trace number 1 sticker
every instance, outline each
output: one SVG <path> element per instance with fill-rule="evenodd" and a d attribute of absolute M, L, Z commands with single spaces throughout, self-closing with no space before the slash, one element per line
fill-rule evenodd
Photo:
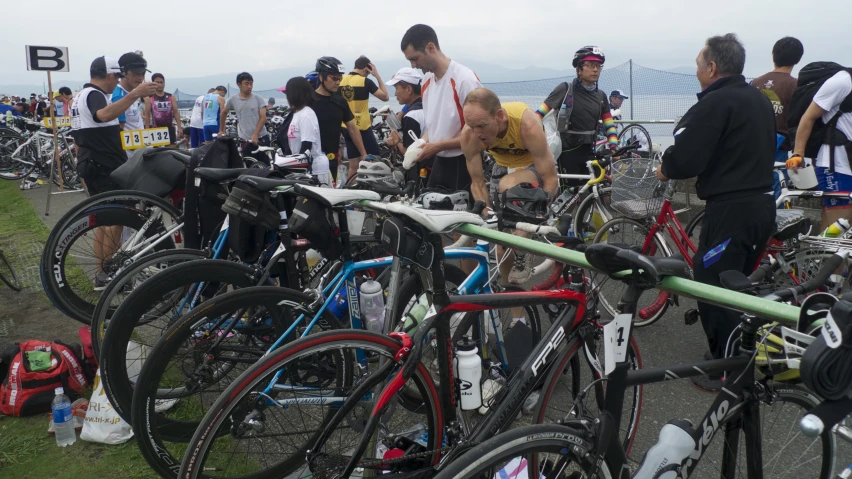
<path fill-rule="evenodd" d="M 605 374 L 608 375 L 614 370 L 617 363 L 624 362 L 626 359 L 632 321 L 632 315 L 628 314 L 619 314 L 612 321 L 604 326 L 604 350 Z"/>

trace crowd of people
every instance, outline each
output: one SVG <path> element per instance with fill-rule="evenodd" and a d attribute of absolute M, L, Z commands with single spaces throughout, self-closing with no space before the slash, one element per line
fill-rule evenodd
<path fill-rule="evenodd" d="M 349 175 L 356 172 L 360 161 L 379 152 L 367 103 L 371 95 L 386 102 L 390 86 L 402 108 L 399 117 L 402 129 L 392 132 L 386 145 L 415 160 L 410 172 L 429 168 L 428 187 L 468 191 L 474 199 L 492 204 L 506 191 L 520 186 L 544 189 L 552 200 L 558 189 L 556 172 L 585 174 L 601 132 L 613 150 L 617 144 L 615 120 L 626 94 L 617 89 L 608 95 L 597 87 L 606 56 L 597 46 L 579 48 L 571 60 L 577 74 L 575 80 L 558 85 L 536 110 L 517 102 L 502 103 L 495 93 L 483 87 L 475 72 L 444 54 L 434 28 L 419 23 L 406 30 L 399 46 L 409 64 L 385 83 L 375 65 L 364 55 L 358 58 L 349 72 L 337 58 L 325 55 L 316 61 L 312 75 L 288 79 L 283 90 L 291 110 L 276 141 L 284 153 L 305 154 L 311 161 L 311 173 L 326 186 L 337 180 L 337 170 L 343 147 L 349 159 Z M 787 113 L 798 81 L 790 73 L 805 51 L 800 41 L 789 36 L 778 41 L 771 52 L 776 69 L 748 84 L 743 75 L 746 52 L 735 34 L 710 37 L 696 57 L 696 73 L 701 89 L 697 102 L 679 121 L 674 130 L 674 145 L 667 149 L 657 173 L 660 180 L 697 178 L 697 196 L 707 203 L 695 261 L 695 280 L 719 286 L 719 272 L 734 269 L 749 273 L 774 227 L 774 161 L 787 161 L 791 170 L 800 167 L 814 123 L 832 123 L 844 140 L 822 145 L 814 160 L 822 190 L 852 190 L 852 174 L 848 158 L 852 133 L 852 108 L 848 108 L 852 78 L 847 70 L 840 71 L 822 86 L 805 113 L 795 136 L 788 130 Z M 139 52 L 122 55 L 118 61 L 101 56 L 91 64 L 91 81 L 76 95 L 70 108 L 79 152 L 78 169 L 91 195 L 115 188 L 108 174 L 127 159 L 118 137 L 121 128 L 170 127 L 179 137 L 186 133 L 193 148 L 224 133 L 226 117 L 233 110 L 238 122 L 237 134 L 243 146 L 270 144 L 265 120 L 269 104 L 253 92 L 254 78 L 245 71 L 235 78 L 240 92 L 228 98 L 225 86 L 217 86 L 195 100 L 188 131 L 183 133 L 175 98 L 165 92 L 165 77 L 157 73 L 146 83 L 147 62 Z M 712 357 L 723 357 L 726 339 L 739 322 L 738 315 L 707 304 L 698 304 Z M 503 282 L 522 284 L 530 278 L 530 256 L 518 252 L 501 274 Z M 850 216 L 850 201 L 840 203 L 825 204 L 824 223 Z M 697 386 L 712 390 L 721 386 L 720 378 L 697 378 Z M 495 159 L 486 184 L 481 152 L 486 151 Z M 51 100 L 58 110 L 68 108 L 67 91 Z M 560 143 L 555 155 L 547 136 L 554 136 Z"/>

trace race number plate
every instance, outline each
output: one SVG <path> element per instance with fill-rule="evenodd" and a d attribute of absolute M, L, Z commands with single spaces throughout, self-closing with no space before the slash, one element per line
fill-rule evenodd
<path fill-rule="evenodd" d="M 626 361 L 626 359 L 632 321 L 632 316 L 629 314 L 620 314 L 615 317 L 614 320 L 604 326 L 604 346 L 605 374 L 608 375 L 614 370 L 617 363 Z"/>
<path fill-rule="evenodd" d="M 133 150 L 149 146 L 166 146 L 171 144 L 171 140 L 168 128 L 163 127 L 159 128 L 138 130 L 127 130 L 121 132 L 122 140 L 122 148 L 125 150 Z"/>
<path fill-rule="evenodd" d="M 60 117 L 55 117 L 55 121 L 58 127 L 72 127 L 72 116 L 58 116 Z M 45 127 L 49 128 L 53 128 L 53 123 L 51 117 L 47 116 L 42 120 Z"/>

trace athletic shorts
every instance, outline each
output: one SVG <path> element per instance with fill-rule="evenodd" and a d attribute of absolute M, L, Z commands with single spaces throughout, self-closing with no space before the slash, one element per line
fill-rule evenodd
<path fill-rule="evenodd" d="M 109 191 L 119 190 L 122 188 L 110 179 L 111 170 L 96 163 L 90 160 L 83 160 L 78 162 L 77 167 L 77 171 L 79 175 L 83 180 L 85 184 L 88 196 L 92 196 Z"/>
<path fill-rule="evenodd" d="M 829 175 L 828 168 L 822 167 L 816 167 L 816 174 L 818 182 L 818 190 L 826 192 L 852 192 L 852 176 L 842 174 L 835 172 Z M 852 202 L 847 198 L 841 198 L 823 197 L 823 204 L 824 208 L 848 208 Z"/>
<path fill-rule="evenodd" d="M 509 168 L 495 163 L 492 168 L 490 182 L 488 186 L 489 188 L 489 194 L 492 199 L 492 204 L 496 204 L 496 200 L 499 194 L 499 184 L 502 178 L 506 175 L 522 169 L 526 169 L 534 173 L 537 179 L 537 184 L 532 185 L 538 187 L 543 187 L 543 181 L 539 173 L 535 170 L 534 165 L 529 165 L 525 167 Z"/>
<path fill-rule="evenodd" d="M 205 137 L 203 128 L 190 127 L 190 144 L 191 148 L 196 148 L 200 146 L 205 141 Z"/>
<path fill-rule="evenodd" d="M 470 192 L 471 179 L 467 167 L 465 155 L 460 155 L 453 157 L 446 157 L 438 156 L 434 158 L 434 163 L 427 184 L 428 188 L 442 187 L 451 192 L 462 190 Z"/>
<path fill-rule="evenodd" d="M 204 142 L 211 141 L 214 139 L 213 135 L 217 135 L 219 131 L 219 127 L 214 125 L 205 125 L 203 128 L 204 138 Z"/>

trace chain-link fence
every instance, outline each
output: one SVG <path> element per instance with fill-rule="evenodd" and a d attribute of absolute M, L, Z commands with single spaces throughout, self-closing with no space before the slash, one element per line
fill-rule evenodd
<path fill-rule="evenodd" d="M 621 108 L 621 116 L 624 121 L 663 120 L 675 120 L 683 115 L 697 100 L 696 94 L 701 90 L 698 81 L 694 75 L 663 71 L 641 66 L 631 60 L 620 65 L 602 70 L 598 86 L 608 94 L 615 89 L 623 91 L 629 98 L 625 100 Z M 513 82 L 484 83 L 484 86 L 494 91 L 503 102 L 521 101 L 536 109 L 555 87 L 561 83 L 574 80 L 574 75 L 558 78 Z M 663 145 L 671 144 L 673 124 L 645 124 L 655 143 Z M 266 98 L 275 98 L 277 105 L 286 105 L 285 95 L 277 90 L 255 90 L 254 93 Z M 198 95 L 175 91 L 179 102 L 190 107 Z M 379 108 L 385 103 L 371 97 L 370 104 Z M 229 96 L 238 93 L 237 86 L 228 85 Z M 390 103 L 394 105 L 393 97 Z"/>

